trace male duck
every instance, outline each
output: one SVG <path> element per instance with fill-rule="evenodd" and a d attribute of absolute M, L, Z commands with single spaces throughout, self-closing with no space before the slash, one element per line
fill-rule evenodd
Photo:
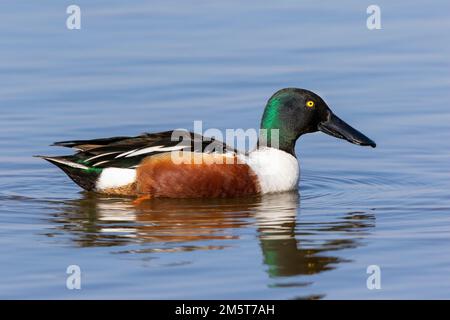
<path fill-rule="evenodd" d="M 186 133 L 190 143 L 181 145 L 179 140 L 172 141 L 174 135 L 181 136 L 187 132 L 172 131 L 145 134 L 134 137 L 117 137 L 102 139 L 58 142 L 53 145 L 73 148 L 79 151 L 75 154 L 70 156 L 51 157 L 40 156 L 63 170 L 73 181 L 86 190 L 109 194 L 136 196 L 140 199 L 155 197 L 187 198 L 204 197 L 231 197 L 287 191 L 297 189 L 299 177 L 299 167 L 295 152 L 295 143 L 302 134 L 320 131 L 355 144 L 375 147 L 376 143 L 334 115 L 323 99 L 311 91 L 295 88 L 287 88 L 278 91 L 270 98 L 265 108 L 261 123 L 261 129 L 268 129 L 267 139 L 260 138 L 257 149 L 247 154 L 241 153 L 214 139 L 205 138 L 198 134 Z M 181 154 L 193 161 L 176 162 L 174 156 Z M 217 146 L 221 147 L 222 153 L 217 152 Z M 212 161 L 195 161 L 199 158 Z M 211 143 L 215 144 L 215 148 L 211 148 Z M 273 138 L 278 134 L 277 140 Z"/>

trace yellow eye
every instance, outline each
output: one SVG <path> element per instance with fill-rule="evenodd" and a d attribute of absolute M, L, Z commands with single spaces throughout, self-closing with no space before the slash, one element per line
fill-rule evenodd
<path fill-rule="evenodd" d="M 310 108 L 314 107 L 315 104 L 314 101 L 310 100 L 306 102 L 306 106 Z"/>

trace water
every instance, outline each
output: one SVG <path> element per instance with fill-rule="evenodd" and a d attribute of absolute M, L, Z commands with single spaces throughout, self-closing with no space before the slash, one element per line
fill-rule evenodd
<path fill-rule="evenodd" d="M 330 298 L 450 298 L 450 199 L 449 195 L 450 117 L 449 101 L 450 7 L 447 1 L 397 3 L 377 1 L 382 10 L 382 30 L 369 31 L 366 27 L 366 9 L 370 2 L 348 1 L 344 3 L 304 1 L 245 1 L 208 2 L 158 1 L 149 2 L 81 1 L 82 30 L 70 31 L 65 28 L 67 3 L 11 1 L 0 12 L 0 275 L 0 298 L 161 298 L 261 298 L 266 299 Z M 296 146 L 301 165 L 300 193 L 230 200 L 154 200 L 136 208 L 128 199 L 99 196 L 82 192 L 62 172 L 31 155 L 38 154 L 64 154 L 68 151 L 47 146 L 57 140 L 129 135 L 180 128 L 191 128 L 194 120 L 203 120 L 204 128 L 257 128 L 264 104 L 273 91 L 286 86 L 306 87 L 322 95 L 336 113 L 377 142 L 377 149 L 359 147 L 319 133 L 302 137 Z M 82 290 L 66 290 L 66 266 L 78 264 L 82 271 Z M 381 269 L 381 290 L 367 290 L 367 266 L 378 265 Z"/>

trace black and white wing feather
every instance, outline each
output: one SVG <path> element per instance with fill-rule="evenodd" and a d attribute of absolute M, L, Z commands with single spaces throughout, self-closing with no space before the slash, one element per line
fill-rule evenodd
<path fill-rule="evenodd" d="M 85 166 L 99 169 L 111 167 L 122 168 L 135 168 L 141 163 L 143 159 L 157 154 L 174 151 L 187 151 L 209 153 L 236 153 L 238 152 L 220 141 L 197 134 L 182 130 L 176 130 L 157 133 L 146 133 L 142 135 L 133 137 L 117 137 L 101 139 L 56 142 L 52 145 L 67 147 L 79 150 L 75 155 L 66 157 L 70 161 L 78 163 Z"/>

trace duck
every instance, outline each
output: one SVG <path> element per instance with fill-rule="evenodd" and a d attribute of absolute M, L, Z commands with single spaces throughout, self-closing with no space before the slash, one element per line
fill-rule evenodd
<path fill-rule="evenodd" d="M 74 154 L 66 156 L 37 156 L 57 166 L 80 187 L 87 191 L 108 195 L 136 197 L 138 202 L 154 198 L 219 198 L 252 196 L 298 190 L 300 168 L 295 149 L 297 140 L 303 135 L 320 131 L 328 135 L 362 146 L 377 147 L 375 142 L 336 116 L 322 98 L 314 92 L 299 88 L 284 88 L 273 94 L 267 102 L 261 121 L 256 148 L 249 152 L 238 151 L 219 140 L 180 129 L 155 133 L 146 133 L 136 136 L 123 136 L 86 140 L 79 140 L 55 142 L 52 146 L 71 148 L 75 150 Z"/>

